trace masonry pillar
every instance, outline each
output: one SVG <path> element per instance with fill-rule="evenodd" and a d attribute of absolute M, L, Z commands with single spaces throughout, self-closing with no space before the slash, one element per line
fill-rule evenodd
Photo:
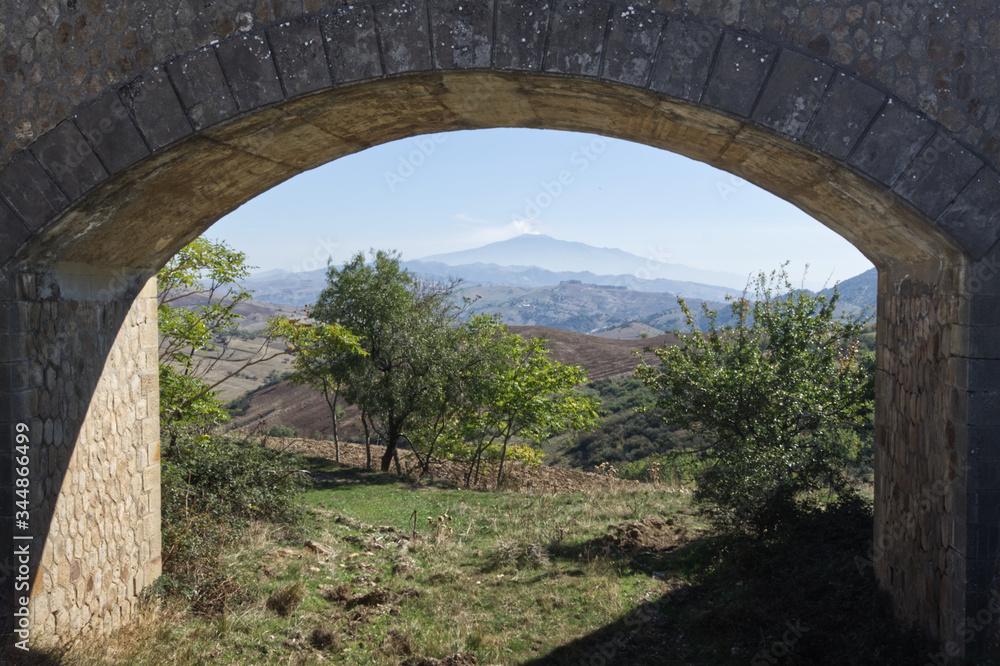
<path fill-rule="evenodd" d="M 996 436 L 1000 428 L 1000 377 L 994 360 L 1000 347 L 1000 276 L 990 285 L 998 296 L 987 295 L 986 282 L 971 280 L 982 263 L 958 266 L 898 265 L 879 270 L 878 364 L 877 380 L 874 541 L 871 560 L 882 587 L 893 596 L 898 613 L 942 642 L 940 654 L 928 656 L 928 663 L 951 663 L 954 658 L 998 653 L 997 630 L 1000 625 L 1000 597 L 990 607 L 990 592 L 997 590 L 997 566 L 1000 544 L 996 538 L 1000 515 L 1000 450 Z"/>
<path fill-rule="evenodd" d="M 0 535 L 1 615 L 6 623 L 20 610 L 22 597 L 28 597 L 30 646 L 62 643 L 82 633 L 114 631 L 132 616 L 140 591 L 160 574 L 160 511 L 157 348 L 155 280 L 132 272 L 63 264 L 53 269 L 4 272 L 0 284 Z M 19 568 L 24 549 L 29 550 L 29 572 Z M 27 434 L 28 448 L 18 451 L 18 434 Z M 27 457 L 27 476 L 20 472 Z"/>

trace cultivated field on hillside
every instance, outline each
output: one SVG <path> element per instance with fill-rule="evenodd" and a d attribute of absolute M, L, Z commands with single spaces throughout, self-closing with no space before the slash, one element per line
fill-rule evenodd
<path fill-rule="evenodd" d="M 525 337 L 545 337 L 553 358 L 559 362 L 578 365 L 586 369 L 590 382 L 630 373 L 640 361 L 634 351 L 676 343 L 676 338 L 672 333 L 641 340 L 617 340 L 543 327 L 511 327 L 511 331 Z M 233 421 L 236 427 L 262 427 L 266 430 L 278 425 L 290 427 L 304 437 L 326 438 L 332 436 L 333 430 L 329 407 L 322 394 L 310 388 L 283 382 L 257 390 L 247 399 L 245 411 Z M 361 434 L 358 409 L 347 407 L 339 428 L 340 438 L 357 437 Z M 653 352 L 644 352 L 642 356 L 650 364 L 658 362 Z"/>

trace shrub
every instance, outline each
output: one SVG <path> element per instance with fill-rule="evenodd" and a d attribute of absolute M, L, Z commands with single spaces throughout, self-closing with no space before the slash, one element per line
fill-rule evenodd
<path fill-rule="evenodd" d="M 281 425 L 275 425 L 267 432 L 268 436 L 275 437 L 283 437 L 292 438 L 299 437 L 299 431 L 287 426 Z"/>
<path fill-rule="evenodd" d="M 194 611 L 210 614 L 224 611 L 226 607 L 245 599 L 254 585 L 224 567 L 223 553 L 242 539 L 243 529 L 253 520 L 294 523 L 301 517 L 292 497 L 308 482 L 308 477 L 298 471 L 302 466 L 299 457 L 270 449 L 259 443 L 230 435 L 203 440 L 199 438 L 184 439 L 162 462 L 162 516 L 164 551 L 163 559 L 164 575 L 158 583 L 159 590 L 187 598 Z"/>

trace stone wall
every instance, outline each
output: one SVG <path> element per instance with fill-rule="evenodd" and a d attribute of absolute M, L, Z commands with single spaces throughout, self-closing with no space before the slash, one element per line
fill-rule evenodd
<path fill-rule="evenodd" d="M 636 9 L 651 8 L 671 16 L 682 16 L 764 37 L 840 67 L 895 95 L 954 133 L 965 145 L 994 165 L 1000 165 L 1000 102 L 998 50 L 1000 46 L 1000 7 L 991 0 L 961 0 L 945 3 L 904 0 L 835 1 L 809 4 L 798 0 L 644 0 L 628 4 Z M 142 0 L 40 0 L 33 2 L 2 0 L 0 12 L 0 164 L 68 117 L 76 106 L 159 62 L 206 45 L 270 25 L 346 5 L 335 0 Z M 608 15 L 612 5 L 597 1 L 479 0 L 465 5 L 483 7 L 485 13 L 512 7 L 534 12 L 535 32 L 544 31 L 550 8 L 579 10 L 585 21 L 601 13 Z M 590 52 L 599 55 L 599 43 Z M 447 2 L 442 7 L 463 4 Z"/>
<path fill-rule="evenodd" d="M 963 309 L 967 309 L 960 269 L 910 265 L 879 272 L 877 351 L 878 359 L 875 452 L 875 530 L 871 561 L 885 589 L 893 595 L 903 618 L 922 624 L 933 617 L 930 629 L 934 636 L 950 638 L 952 626 L 963 617 L 966 561 L 966 435 L 962 413 L 967 399 L 961 379 L 968 373 L 966 329 L 961 325 Z"/>
<path fill-rule="evenodd" d="M 32 645 L 65 641 L 81 633 L 110 631 L 131 617 L 140 591 L 160 574 L 160 511 L 157 346 L 155 279 L 140 287 L 141 278 L 81 267 L 62 267 L 58 272 L 15 274 L 0 299 L 8 337 L 3 367 L 17 378 L 18 393 L 3 417 L 5 434 L 24 421 L 30 428 L 30 526 L 33 573 L 30 620 Z M 3 562 L 9 566 L 11 534 L 29 534 L 11 524 L 11 466 L 4 450 L 3 489 Z M 3 577 L 4 601 L 10 604 L 12 576 Z M 13 436 L 3 442 L 5 448 L 15 440 Z M 11 617 L 4 607 L 5 622 Z"/>

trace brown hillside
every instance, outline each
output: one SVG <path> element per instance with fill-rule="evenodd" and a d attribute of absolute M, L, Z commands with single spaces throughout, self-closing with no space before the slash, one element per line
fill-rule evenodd
<path fill-rule="evenodd" d="M 676 343 L 676 336 L 667 334 L 642 340 L 616 340 L 545 327 L 510 327 L 511 331 L 525 337 L 545 337 L 554 359 L 560 362 L 579 365 L 587 370 L 589 379 L 593 381 L 631 373 L 638 363 L 634 350 Z M 254 427 L 260 424 L 267 430 L 278 424 L 295 429 L 304 437 L 310 437 L 319 432 L 322 437 L 332 437 L 332 425 L 329 408 L 322 394 L 308 387 L 290 385 L 287 381 L 258 390 L 250 396 L 249 407 L 244 415 L 234 419 L 237 427 Z M 345 415 L 339 425 L 340 438 L 357 437 L 361 433 L 358 409 L 345 406 Z M 643 356 L 649 364 L 657 362 L 653 352 L 645 352 Z"/>

